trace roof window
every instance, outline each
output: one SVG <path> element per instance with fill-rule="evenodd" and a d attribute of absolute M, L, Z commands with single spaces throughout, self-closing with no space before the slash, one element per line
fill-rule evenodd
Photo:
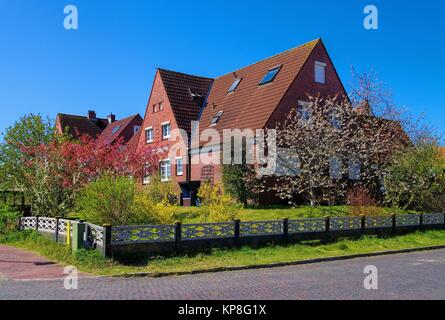
<path fill-rule="evenodd" d="M 261 85 L 272 82 L 276 77 L 281 68 L 281 64 L 280 66 L 275 67 L 269 70 L 259 84 Z"/>

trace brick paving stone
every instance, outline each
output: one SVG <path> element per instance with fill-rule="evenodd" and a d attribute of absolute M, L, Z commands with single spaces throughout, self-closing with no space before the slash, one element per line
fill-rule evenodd
<path fill-rule="evenodd" d="M 270 299 L 290 300 L 305 299 L 445 299 L 445 249 L 426 252 L 420 252 L 304 265 L 265 269 L 191 275 L 161 278 L 89 278 L 79 279 L 79 290 L 64 290 L 62 280 L 36 281 L 18 281 L 10 280 L 0 282 L 0 299 L 81 299 L 85 300 L 102 299 L 114 300 L 129 299 L 141 299 L 152 300 L 156 299 L 205 300 L 211 299 L 232 300 L 255 299 L 259 300 Z M 364 290 L 363 281 L 365 277 L 364 268 L 368 265 L 375 265 L 378 269 L 379 289 L 374 291 Z"/>

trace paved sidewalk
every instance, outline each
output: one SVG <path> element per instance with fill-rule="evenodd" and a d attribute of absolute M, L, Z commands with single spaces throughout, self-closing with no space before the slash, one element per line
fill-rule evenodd
<path fill-rule="evenodd" d="M 0 280 L 17 280 L 58 279 L 66 277 L 64 273 L 64 266 L 52 262 L 33 253 L 13 247 L 5 246 L 0 246 Z M 85 276 L 88 274 L 78 274 Z"/>

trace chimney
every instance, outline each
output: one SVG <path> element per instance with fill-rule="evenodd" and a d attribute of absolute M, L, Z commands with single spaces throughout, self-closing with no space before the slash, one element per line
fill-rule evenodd
<path fill-rule="evenodd" d="M 111 124 L 115 122 L 116 120 L 116 116 L 111 113 L 111 114 L 107 116 L 108 120 L 108 123 Z"/>
<path fill-rule="evenodd" d="M 88 119 L 93 120 L 94 120 L 98 117 L 96 117 L 96 112 L 92 110 L 89 110 L 88 113 Z"/>

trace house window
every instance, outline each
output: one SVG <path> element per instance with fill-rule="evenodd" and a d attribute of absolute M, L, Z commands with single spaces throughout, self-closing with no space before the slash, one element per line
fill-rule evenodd
<path fill-rule="evenodd" d="M 235 91 L 239 84 L 242 79 L 240 78 L 235 79 L 234 81 L 228 90 L 228 93 Z"/>
<path fill-rule="evenodd" d="M 134 126 L 134 135 L 136 135 L 136 133 L 140 130 L 141 126 Z"/>
<path fill-rule="evenodd" d="M 157 104 L 154 104 L 153 107 L 153 113 L 156 113 L 157 111 Z"/>
<path fill-rule="evenodd" d="M 143 183 L 145 185 L 149 184 L 150 182 L 149 168 L 149 164 L 145 164 L 144 168 Z"/>
<path fill-rule="evenodd" d="M 306 122 L 310 120 L 311 116 L 310 104 L 308 102 L 300 101 L 298 102 L 297 111 L 298 115 L 300 119 L 304 120 Z"/>
<path fill-rule="evenodd" d="M 315 64 L 315 81 L 316 83 L 325 84 L 325 74 L 326 64 L 318 61 L 316 61 Z"/>
<path fill-rule="evenodd" d="M 353 158 L 349 160 L 349 165 L 348 169 L 349 173 L 349 179 L 352 180 L 360 180 L 361 174 L 361 166 L 360 162 L 356 159 Z"/>
<path fill-rule="evenodd" d="M 224 112 L 225 111 L 220 111 L 212 118 L 210 126 L 212 126 L 216 125 L 219 121 Z"/>
<path fill-rule="evenodd" d="M 171 177 L 171 164 L 169 159 L 165 159 L 167 160 L 161 161 L 160 167 L 161 177 L 161 181 L 170 181 Z"/>
<path fill-rule="evenodd" d="M 150 143 L 153 142 L 153 129 L 152 127 L 145 129 L 146 139 L 146 143 Z"/>
<path fill-rule="evenodd" d="M 170 124 L 168 121 L 167 123 L 163 123 L 162 126 L 162 135 L 163 139 L 167 139 L 170 138 Z"/>
<path fill-rule="evenodd" d="M 262 85 L 273 81 L 276 77 L 281 68 L 281 64 L 280 66 L 275 67 L 269 70 L 259 84 L 260 85 Z"/>
<path fill-rule="evenodd" d="M 341 128 L 341 120 L 338 115 L 335 114 L 335 112 L 331 112 L 329 116 L 330 116 L 330 118 L 329 120 L 332 127 L 338 130 L 342 129 Z"/>
<path fill-rule="evenodd" d="M 183 161 L 182 157 L 178 157 L 177 159 L 176 157 L 176 175 L 178 176 L 182 176 L 183 174 Z"/>
<path fill-rule="evenodd" d="M 341 159 L 337 156 L 333 156 L 330 160 L 330 175 L 331 179 L 336 180 L 338 180 L 342 178 L 342 163 Z"/>
<path fill-rule="evenodd" d="M 159 109 L 160 111 L 164 110 L 163 103 L 161 103 L 163 102 L 159 103 Z"/>

